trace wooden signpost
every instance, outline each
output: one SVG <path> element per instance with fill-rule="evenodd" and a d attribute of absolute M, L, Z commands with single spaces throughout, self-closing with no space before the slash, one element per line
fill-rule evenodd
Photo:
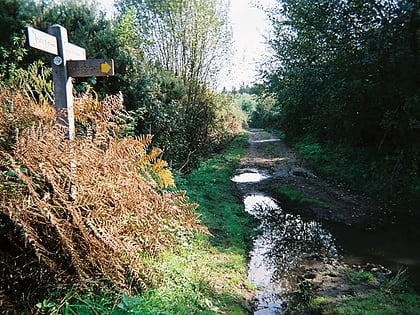
<path fill-rule="evenodd" d="M 72 77 L 108 76 L 114 75 L 114 61 L 111 59 L 90 59 L 86 60 L 86 52 L 84 48 L 78 46 L 68 42 L 67 29 L 57 24 L 48 27 L 48 33 L 43 32 L 29 26 L 26 27 L 26 34 L 27 44 L 31 47 L 44 51 L 52 55 L 52 73 L 54 86 L 55 106 L 57 110 L 59 123 L 68 127 L 68 140 L 74 140 L 75 136 L 74 116 L 73 105 L 73 92 Z"/>

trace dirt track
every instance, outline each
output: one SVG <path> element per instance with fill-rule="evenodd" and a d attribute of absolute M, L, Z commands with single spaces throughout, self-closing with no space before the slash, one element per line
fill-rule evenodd
<path fill-rule="evenodd" d="M 249 147 L 246 156 L 241 160 L 240 167 L 243 169 L 256 169 L 261 170 L 271 176 L 269 178 L 256 185 L 258 190 L 273 193 L 269 188 L 274 184 L 278 184 L 286 186 L 299 191 L 310 198 L 317 199 L 329 205 L 329 207 L 322 207 L 310 204 L 288 205 L 289 210 L 300 212 L 306 216 L 310 216 L 322 220 L 338 222 L 350 225 L 366 225 L 375 221 L 378 214 L 384 211 L 383 205 L 368 198 L 354 194 L 349 190 L 338 184 L 334 184 L 316 175 L 311 171 L 302 166 L 305 164 L 299 158 L 296 153 L 287 146 L 284 141 L 277 138 L 273 135 L 262 130 L 256 129 L 251 131 L 249 138 Z M 285 196 L 279 195 L 273 195 L 279 200 L 286 203 Z"/>

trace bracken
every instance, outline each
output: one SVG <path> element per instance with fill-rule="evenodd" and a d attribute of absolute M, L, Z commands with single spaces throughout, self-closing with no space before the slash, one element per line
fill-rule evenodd
<path fill-rule="evenodd" d="M 174 185 L 172 174 L 166 167 L 167 163 L 159 158 L 162 151 L 158 149 L 149 150 L 153 136 L 120 137 L 124 127 L 122 117 L 126 115 L 123 109 L 121 96 L 109 96 L 100 102 L 94 96 L 85 96 L 75 101 L 75 112 L 78 125 L 77 138 L 73 141 L 66 140 L 66 128 L 55 123 L 56 116 L 52 106 L 40 105 L 23 94 L 4 89 L 0 93 L 0 184 L 1 198 L 0 211 L 14 227 L 15 231 L 0 236 L 9 238 L 9 243 L 18 244 L 23 238 L 26 248 L 33 251 L 41 264 L 55 274 L 59 282 L 84 284 L 105 280 L 122 289 L 145 288 L 155 281 L 157 275 L 143 257 L 155 256 L 200 231 L 207 232 L 200 224 L 195 204 L 190 204 L 184 191 L 164 189 Z M 10 285 L 2 284 L 0 290 L 5 295 Z"/>

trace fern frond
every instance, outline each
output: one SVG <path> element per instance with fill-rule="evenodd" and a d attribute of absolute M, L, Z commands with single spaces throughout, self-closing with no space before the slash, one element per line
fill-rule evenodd
<path fill-rule="evenodd" d="M 38 258 L 51 271 L 67 276 L 62 279 L 77 279 L 78 283 L 91 282 L 104 277 L 120 288 L 129 289 L 131 285 L 125 276 L 132 275 L 133 281 L 144 289 L 159 277 L 143 257 L 156 255 L 181 243 L 180 235 L 191 235 L 197 231 L 204 230 L 195 211 L 196 205 L 189 203 L 185 192 L 162 192 L 159 188 L 174 186 L 173 176 L 166 163 L 161 158 L 162 150 L 156 148 L 148 151 L 153 137 L 149 135 L 121 138 L 117 136 L 120 127 L 117 116 L 122 110 L 122 100 L 120 96 L 108 97 L 100 103 L 95 97 L 79 99 L 77 116 L 82 127 L 89 125 L 89 135 L 79 130 L 75 141 L 67 141 L 65 127 L 55 124 L 49 107 L 34 104 L 27 96 L 4 90 L 0 95 L 0 168 L 15 175 L 2 177 L 2 184 L 14 188 L 3 195 L 0 211 L 24 231 L 23 236 Z M 77 192 L 77 199 L 70 198 L 70 192 L 75 188 Z"/>

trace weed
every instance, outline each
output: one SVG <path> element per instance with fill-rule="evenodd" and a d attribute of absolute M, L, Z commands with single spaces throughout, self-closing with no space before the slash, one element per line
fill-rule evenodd
<path fill-rule="evenodd" d="M 376 278 L 374 274 L 370 272 L 361 270 L 359 271 L 346 267 L 341 269 L 341 271 L 343 275 L 344 275 L 346 280 L 353 284 L 356 284 L 370 282 L 374 281 Z"/>
<path fill-rule="evenodd" d="M 419 314 L 420 304 L 420 296 L 411 292 L 408 284 L 405 270 L 400 270 L 394 278 L 380 280 L 375 287 L 369 289 L 360 290 L 355 296 L 333 297 L 326 299 L 319 297 L 312 300 L 311 306 L 313 310 L 323 314 L 382 314 Z M 342 272 L 352 284 L 358 284 L 372 281 L 376 278 L 372 273 L 363 271 L 356 271 L 349 268 L 343 268 Z"/>
<path fill-rule="evenodd" d="M 387 291 L 396 292 L 400 292 L 406 290 L 407 290 L 408 282 L 408 275 L 407 270 L 406 268 L 402 268 L 398 270 L 397 274 L 388 281 L 386 283 L 385 288 Z"/>

